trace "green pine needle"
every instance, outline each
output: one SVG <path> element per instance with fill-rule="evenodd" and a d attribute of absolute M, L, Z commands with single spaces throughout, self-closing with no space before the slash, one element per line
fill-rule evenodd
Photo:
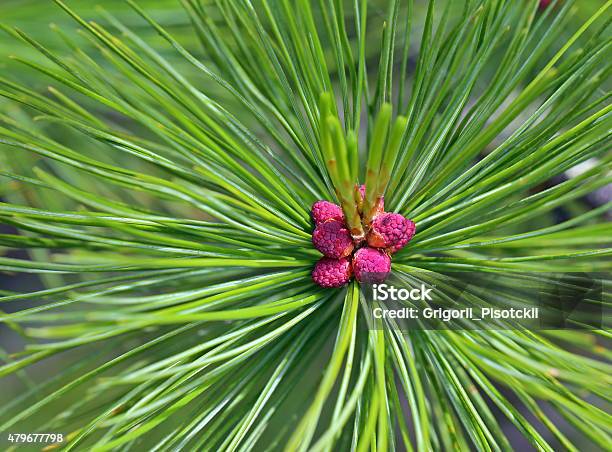
<path fill-rule="evenodd" d="M 319 198 L 340 203 L 353 236 L 362 237 L 383 195 L 387 211 L 400 213 L 417 222 L 417 235 L 393 259 L 393 273 L 403 285 L 436 285 L 444 305 L 515 306 L 533 305 L 533 290 L 557 272 L 599 272 L 609 281 L 612 229 L 607 217 L 612 202 L 590 207 L 584 199 L 612 183 L 609 18 L 612 2 L 559 0 L 543 10 L 538 1 L 484 0 L 414 2 L 410 0 L 250 0 L 110 1 L 95 9 L 90 1 L 8 2 L 0 5 L 3 37 L 0 41 L 0 278 L 12 281 L 10 290 L 0 290 L 1 327 L 19 342 L 0 348 L 0 432 L 56 432 L 64 434 L 63 450 L 508 450 L 516 446 L 507 423 L 539 451 L 605 449 L 611 444 L 609 334 L 607 330 L 532 331 L 518 328 L 481 329 L 468 320 L 461 329 L 400 331 L 392 318 L 368 326 L 370 310 L 355 280 L 342 289 L 321 289 L 309 276 L 320 255 L 311 244 L 310 206 Z M 483 284 L 460 294 L 456 271 L 497 278 L 495 288 Z M 367 186 L 365 199 L 358 193 L 361 182 Z M 604 291 L 603 308 L 609 308 L 609 293 Z"/>

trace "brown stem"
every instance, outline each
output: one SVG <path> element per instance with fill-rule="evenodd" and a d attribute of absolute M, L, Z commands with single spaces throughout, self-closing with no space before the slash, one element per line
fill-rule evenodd
<path fill-rule="evenodd" d="M 372 223 L 377 216 L 384 211 L 383 205 L 384 199 L 383 195 L 376 196 L 376 201 L 368 211 L 362 213 L 363 224 L 366 230 L 370 228 Z"/>

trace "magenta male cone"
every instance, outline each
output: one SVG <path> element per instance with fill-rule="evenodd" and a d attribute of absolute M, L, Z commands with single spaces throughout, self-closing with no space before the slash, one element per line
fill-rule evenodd
<path fill-rule="evenodd" d="M 349 231 L 345 226 L 343 222 L 336 220 L 329 220 L 317 226 L 312 236 L 312 242 L 316 249 L 326 256 L 332 258 L 338 258 L 345 257 L 351 254 L 354 248 L 353 241 Z"/>
<path fill-rule="evenodd" d="M 316 202 L 312 206 L 311 211 L 312 217 L 316 225 L 320 224 L 333 219 L 340 221 L 344 221 L 344 216 L 341 207 L 333 203 L 321 200 Z"/>
<path fill-rule="evenodd" d="M 355 276 L 358 281 L 362 282 L 379 283 L 384 281 L 390 272 L 391 266 L 391 260 L 388 254 L 381 250 L 375 248 L 365 247 L 360 249 L 354 254 L 353 261 L 353 271 Z"/>
<path fill-rule="evenodd" d="M 312 278 L 315 283 L 322 287 L 329 288 L 341 287 L 349 282 L 352 274 L 351 267 L 351 263 L 349 258 L 334 259 L 326 257 L 322 257 L 316 264 L 312 273 Z"/>
<path fill-rule="evenodd" d="M 415 223 L 399 214 L 395 213 L 385 213 L 376 217 L 373 222 L 367 238 L 369 245 L 376 248 L 383 248 L 388 249 L 392 253 L 396 252 L 402 248 L 411 240 L 415 233 L 416 227 Z"/>

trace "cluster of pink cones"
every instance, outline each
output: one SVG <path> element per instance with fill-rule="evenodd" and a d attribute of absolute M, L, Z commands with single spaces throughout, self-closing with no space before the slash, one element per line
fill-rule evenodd
<path fill-rule="evenodd" d="M 330 288 L 343 286 L 354 276 L 359 282 L 382 282 L 388 276 L 391 266 L 391 255 L 404 247 L 413 238 L 415 231 L 415 223 L 399 214 L 384 212 L 384 200 L 381 199 L 378 210 L 369 227 L 365 239 L 354 239 L 347 226 L 341 207 L 328 201 L 316 201 L 312 207 L 312 217 L 316 226 L 312 236 L 313 246 L 324 255 L 317 263 L 312 273 L 313 281 L 320 286 Z M 360 192 L 363 197 L 365 188 L 361 186 Z"/>

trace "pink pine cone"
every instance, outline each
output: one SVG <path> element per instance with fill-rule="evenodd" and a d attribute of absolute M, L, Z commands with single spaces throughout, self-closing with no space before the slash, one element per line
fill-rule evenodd
<path fill-rule="evenodd" d="M 361 282 L 366 282 L 379 283 L 384 281 L 390 272 L 391 266 L 391 260 L 388 254 L 381 250 L 369 247 L 359 248 L 354 255 L 353 260 L 353 271 L 357 280 Z"/>
<path fill-rule="evenodd" d="M 350 280 L 352 272 L 350 259 L 346 257 L 339 259 L 335 259 L 327 257 L 322 257 L 316 264 L 312 273 L 312 278 L 315 283 L 322 287 L 329 288 L 335 288 L 340 287 L 348 283 Z"/>
<path fill-rule="evenodd" d="M 344 216 L 341 207 L 333 203 L 324 200 L 320 200 L 315 202 L 312 206 L 311 213 L 316 226 L 317 225 L 333 219 L 341 221 L 344 221 Z"/>
<path fill-rule="evenodd" d="M 318 225 L 312 235 L 312 242 L 316 249 L 326 256 L 332 258 L 341 258 L 350 255 L 354 248 L 354 245 L 349 231 L 345 226 L 343 222 L 336 220 L 330 220 Z"/>
<path fill-rule="evenodd" d="M 415 223 L 399 214 L 395 213 L 385 213 L 376 217 L 372 224 L 371 230 L 368 235 L 368 244 L 373 247 L 378 248 L 385 248 L 394 253 L 401 249 L 411 240 L 415 233 L 416 227 Z"/>

